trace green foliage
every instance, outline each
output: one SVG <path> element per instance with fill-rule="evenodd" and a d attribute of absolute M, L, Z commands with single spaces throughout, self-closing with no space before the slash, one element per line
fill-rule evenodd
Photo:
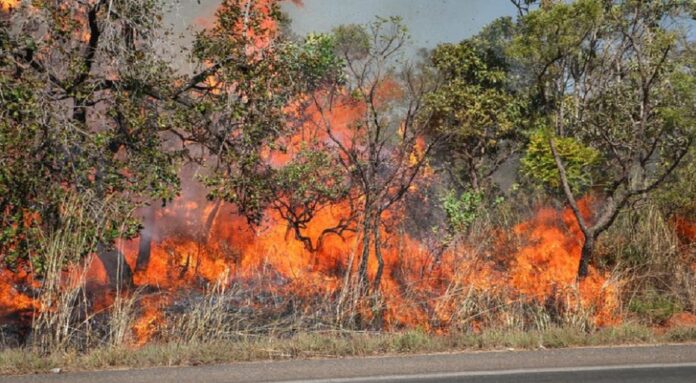
<path fill-rule="evenodd" d="M 329 82 L 343 82 L 343 72 L 344 61 L 336 55 L 337 44 L 335 35 L 317 33 L 319 34 L 309 34 L 302 44 L 290 43 L 286 44 L 279 53 L 281 59 L 285 61 L 286 67 L 295 78 L 294 84 L 299 88 L 306 88 L 310 90 L 314 89 Z"/>
<path fill-rule="evenodd" d="M 303 213 L 308 208 L 319 208 L 330 202 L 336 202 L 346 191 L 339 166 L 327 152 L 311 148 L 306 144 L 301 149 L 294 157 L 291 162 L 277 170 L 272 179 L 273 187 L 279 191 L 275 196 L 281 195 L 287 199 L 288 208 L 302 209 Z"/>
<path fill-rule="evenodd" d="M 667 295 L 660 294 L 654 290 L 650 290 L 642 295 L 633 298 L 629 304 L 629 310 L 642 318 L 652 324 L 662 324 L 674 314 L 682 311 L 683 309 L 678 302 L 671 297 Z"/>
<path fill-rule="evenodd" d="M 164 94 L 175 81 L 173 71 L 158 54 L 151 44 L 154 31 L 159 29 L 162 4 L 154 0 L 145 0 L 135 5 L 129 1 L 115 2 L 108 10 L 105 2 L 64 4 L 37 2 L 14 11 L 13 19 L 22 20 L 29 18 L 39 26 L 36 33 L 11 27 L 0 20 L 0 177 L 0 260 L 14 267 L 32 261 L 35 273 L 41 271 L 43 249 L 38 246 L 40 239 L 63 228 L 71 218 L 62 204 L 68 196 L 92 194 L 95 212 L 109 210 L 101 232 L 91 230 L 102 217 L 84 217 L 83 235 L 108 247 L 117 237 L 135 235 L 140 224 L 131 215 L 139 204 L 151 199 L 171 200 L 178 188 L 177 167 L 181 152 L 165 150 L 163 132 L 172 129 L 171 105 L 147 94 L 146 89 L 158 89 Z M 141 33 L 137 46 L 133 45 L 126 34 L 111 34 L 108 28 L 126 28 L 125 24 Z M 87 23 L 77 22 L 82 18 L 87 19 L 89 13 L 98 21 L 99 32 L 92 31 Z M 84 35 L 94 35 L 91 46 L 80 38 Z M 187 128 L 177 120 L 176 129 Z"/>
<path fill-rule="evenodd" d="M 224 2 L 218 12 L 216 26 L 197 35 L 192 58 L 203 66 L 207 63 L 224 63 L 216 73 L 215 92 L 204 93 L 197 103 L 206 107 L 199 112 L 212 123 L 204 127 L 205 134 L 198 139 L 220 164 L 209 174 L 200 178 L 209 190 L 209 197 L 234 203 L 251 222 L 259 222 L 265 209 L 289 193 L 304 192 L 294 188 L 283 190 L 290 185 L 299 186 L 293 176 L 308 170 L 297 166 L 286 169 L 281 175 L 266 160 L 270 154 L 282 151 L 282 139 L 296 134 L 301 125 L 303 103 L 295 103 L 289 111 L 288 105 L 300 101 L 301 97 L 329 84 L 342 83 L 344 62 L 335 53 L 338 42 L 331 34 L 311 34 L 301 43 L 286 40 L 283 36 L 263 29 L 265 14 L 256 10 L 247 16 L 244 10 L 244 2 Z M 269 39 L 259 47 L 257 41 L 243 33 L 230 32 L 245 22 L 261 34 Z M 271 8 L 270 16 L 278 22 L 281 16 L 276 4 L 258 6 Z M 317 159 L 304 158 L 306 167 L 316 163 Z M 263 54 L 249 54 L 250 46 Z"/>
<path fill-rule="evenodd" d="M 485 61 L 495 63 L 497 67 L 509 68 L 514 65 L 512 58 L 507 51 L 508 47 L 516 33 L 517 25 L 510 16 L 496 19 L 486 26 L 476 35 L 471 39 L 478 47 L 485 47 L 486 56 Z"/>
<path fill-rule="evenodd" d="M 551 6 L 531 12 L 520 20 L 519 30 L 508 49 L 508 54 L 536 70 L 542 70 L 540 66 L 554 58 L 568 54 L 581 54 L 583 48 L 581 43 L 593 29 L 601 25 L 604 21 L 604 3 L 600 0 L 579 0 L 572 2 L 559 2 Z M 552 76 L 558 73 L 544 72 L 544 75 Z M 554 68 L 543 68 L 547 70 Z"/>
<path fill-rule="evenodd" d="M 466 230 L 475 220 L 478 216 L 483 202 L 483 194 L 471 191 L 462 192 L 458 198 L 455 190 L 450 190 L 440 200 L 443 209 L 446 215 L 448 230 L 452 233 L 457 233 Z"/>
<path fill-rule="evenodd" d="M 492 36 L 484 35 L 456 44 L 444 44 L 437 47 L 432 54 L 432 63 L 445 82 L 438 89 L 428 95 L 425 100 L 430 120 L 430 129 L 435 134 L 448 137 L 443 148 L 442 158 L 445 165 L 458 180 L 479 190 L 498 166 L 502 163 L 517 144 L 516 139 L 524 123 L 523 114 L 524 104 L 509 86 L 507 64 L 500 48 L 501 41 L 491 42 L 486 39 L 499 37 L 503 32 L 494 30 L 499 27 L 493 26 L 488 30 Z"/>
<path fill-rule="evenodd" d="M 572 190 L 580 192 L 595 184 L 597 165 L 601 157 L 598 151 L 590 147 L 585 146 L 577 140 L 569 137 L 565 138 L 552 137 L 566 171 L 567 178 Z M 542 131 L 536 131 L 530 138 L 526 153 L 521 162 L 521 173 L 534 181 L 557 190 L 561 187 L 560 176 L 549 143 L 549 133 Z"/>
<path fill-rule="evenodd" d="M 675 171 L 668 183 L 656 191 L 654 198 L 666 214 L 670 215 L 676 214 L 691 220 L 696 220 L 696 181 L 696 148 L 694 145 L 684 161 L 684 165 Z"/>
<path fill-rule="evenodd" d="M 337 26 L 332 32 L 335 42 L 335 47 L 340 57 L 351 59 L 363 59 L 369 54 L 371 47 L 370 37 L 368 32 L 364 26 L 355 24 Z"/>
<path fill-rule="evenodd" d="M 563 138 L 572 138 L 576 142 L 556 140 L 563 149 L 569 167 L 573 167 L 569 172 L 576 191 L 600 181 L 587 172 L 593 163 L 602 171 L 602 181 L 615 185 L 612 192 L 632 194 L 626 190 L 642 187 L 649 181 L 659 180 L 659 174 L 675 162 L 694 137 L 694 61 L 691 45 L 680 28 L 662 23 L 666 18 L 679 19 L 685 10 L 685 2 L 651 2 L 644 6 L 639 2 L 608 3 L 598 0 L 582 0 L 574 2 L 556 2 L 530 12 L 520 19 L 517 33 L 507 51 L 527 71 L 526 75 L 531 85 L 526 92 L 537 116 Z M 525 161 L 526 173 L 554 187 L 558 184 L 549 150 L 541 137 L 533 136 Z M 617 49 L 626 41 L 632 42 L 625 52 Z M 599 154 L 588 151 L 582 147 L 593 147 Z M 661 166 L 651 167 L 645 164 L 656 162 Z"/>
<path fill-rule="evenodd" d="M 433 65 L 444 75 L 446 79 L 453 80 L 455 79 L 472 85 L 495 86 L 504 82 L 506 74 L 504 70 L 503 64 L 495 61 L 491 58 L 492 54 L 486 48 L 482 43 L 476 40 L 465 40 L 458 44 L 443 44 L 438 46 L 434 51 L 432 57 Z"/>

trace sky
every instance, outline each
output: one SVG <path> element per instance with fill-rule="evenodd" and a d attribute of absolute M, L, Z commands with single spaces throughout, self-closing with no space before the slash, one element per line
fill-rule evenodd
<path fill-rule="evenodd" d="M 430 48 L 442 42 L 458 42 L 477 33 L 482 27 L 501 16 L 514 15 L 516 10 L 509 0 L 304 0 L 301 8 L 290 3 L 284 4 L 283 8 L 292 20 L 292 30 L 299 35 L 304 35 L 310 32 L 327 32 L 338 25 L 352 23 L 364 24 L 374 20 L 375 16 L 401 16 L 411 35 L 413 45 L 417 48 L 423 47 Z"/>
<path fill-rule="evenodd" d="M 473 35 L 484 26 L 500 16 L 514 15 L 516 10 L 509 0 L 302 0 L 303 6 L 298 6 L 289 1 L 284 3 L 282 7 L 292 21 L 291 28 L 296 34 L 303 36 L 310 32 L 327 32 L 338 25 L 353 23 L 363 24 L 374 20 L 375 16 L 401 16 L 411 35 L 413 49 L 424 48 L 431 48 L 442 42 L 457 42 Z M 167 18 L 176 25 L 179 32 L 183 32 L 188 25 L 202 25 L 211 20 L 220 0 L 180 0 Z"/>

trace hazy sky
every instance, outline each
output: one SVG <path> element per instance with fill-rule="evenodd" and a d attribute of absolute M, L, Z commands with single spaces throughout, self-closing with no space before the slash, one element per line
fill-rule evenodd
<path fill-rule="evenodd" d="M 515 14 L 515 9 L 509 0 L 303 0 L 304 5 L 299 7 L 289 2 L 283 3 L 283 9 L 291 18 L 293 31 L 301 36 L 311 32 L 327 32 L 337 25 L 349 23 L 366 23 L 372 21 L 376 15 L 383 16 L 401 16 L 411 33 L 414 47 L 432 47 L 441 42 L 457 42 L 474 34 L 497 17 Z M 170 15 L 170 19 L 178 26 L 204 22 L 212 19 L 212 15 L 220 0 L 181 0 L 176 10 Z"/>
<path fill-rule="evenodd" d="M 372 21 L 376 15 L 383 16 L 401 16 L 409 29 L 415 46 L 420 47 L 431 47 L 441 42 L 457 42 L 474 34 L 497 17 L 515 14 L 516 10 L 509 0 L 303 0 L 304 6 L 299 8 L 291 4 L 284 4 L 283 9 L 290 15 L 293 30 L 301 35 L 314 31 L 325 32 L 340 24 L 351 23 L 366 23 Z"/>

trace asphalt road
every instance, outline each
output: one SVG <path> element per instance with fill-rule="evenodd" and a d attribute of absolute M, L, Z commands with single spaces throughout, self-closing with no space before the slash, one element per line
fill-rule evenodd
<path fill-rule="evenodd" d="M 503 383 L 548 382 L 597 382 L 604 383 L 629 382 L 696 383 L 696 345 L 666 345 L 643 347 L 589 348 L 524 351 L 479 352 L 361 358 L 242 363 L 215 366 L 67 373 L 60 374 L 0 377 L 0 383 L 10 382 L 83 383 L 92 382 L 115 383 L 168 383 L 181 382 L 214 383 L 282 382 L 347 383 L 369 382 L 374 383 L 409 382 L 438 383 L 461 382 Z"/>

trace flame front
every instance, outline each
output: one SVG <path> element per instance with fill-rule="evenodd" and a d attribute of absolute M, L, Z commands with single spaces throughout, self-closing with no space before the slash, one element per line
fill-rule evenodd
<path fill-rule="evenodd" d="M 463 324 L 476 329 L 476 322 L 456 317 L 462 305 L 452 294 L 455 285 L 467 290 L 501 295 L 507 305 L 517 302 L 564 302 L 567 310 L 590 312 L 596 326 L 618 323 L 619 285 L 592 268 L 588 277 L 578 284 L 576 276 L 582 238 L 569 209 L 560 212 L 550 208 L 541 208 L 531 219 L 516 225 L 510 233 L 500 233 L 490 256 L 482 256 L 465 246 L 456 246 L 437 256 L 424 244 L 402 232 L 383 228 L 385 268 L 381 291 L 385 304 L 384 325 L 387 329 L 418 328 L 442 332 Z M 290 235 L 282 218 L 269 211 L 260 227 L 253 230 L 231 205 L 223 204 L 216 209 L 215 203 L 196 198 L 193 193 L 156 212 L 149 261 L 146 267 L 138 269 L 139 239 L 119 242 L 118 246 L 134 273 L 135 285 L 153 292 L 139 300 L 139 316 L 132 328 L 136 346 L 145 344 L 163 327 L 167 319 L 166 308 L 178 297 L 202 288 L 229 274 L 225 283 L 259 284 L 273 294 L 305 303 L 309 311 L 316 299 L 335 300 L 340 292 L 351 255 L 360 247 L 358 235 L 328 236 L 320 252 L 312 253 Z M 0 316 L 21 313 L 26 316 L 38 308 L 36 302 L 17 287 L 25 285 L 28 275 L 4 270 L 0 282 Z M 308 235 L 314 236 L 346 212 L 347 206 L 337 204 L 321 211 L 307 229 Z M 88 284 L 93 289 L 107 283 L 104 269 L 95 257 L 89 269 Z M 104 309 L 114 300 L 106 288 L 94 304 L 94 310 Z M 370 262 L 369 273 L 374 276 L 377 264 Z M 399 220 L 389 216 L 391 225 L 399 225 Z M 511 253 L 505 254 L 511 243 L 517 244 Z M 212 226 L 203 231 L 212 214 Z"/>
<path fill-rule="evenodd" d="M 516 225 L 508 232 L 499 230 L 490 234 L 495 239 L 490 247 L 482 250 L 473 244 L 459 244 L 439 253 L 402 229 L 404 212 L 397 209 L 384 214 L 381 231 L 385 264 L 380 294 L 384 307 L 381 322 L 385 329 L 419 328 L 439 332 L 464 327 L 476 330 L 482 326 L 479 316 L 466 314 L 465 301 L 480 294 L 496 298 L 495 304 L 483 311 L 498 312 L 500 321 L 513 320 L 501 307 L 523 304 L 560 305 L 565 313 L 586 313 L 597 326 L 618 323 L 619 284 L 593 268 L 585 280 L 578 282 L 576 277 L 583 237 L 569 208 L 561 211 L 541 206 L 533 217 Z M 124 290 L 122 294 L 145 291 L 138 304 L 139 316 L 132 327 L 133 343 L 141 346 L 158 335 L 169 319 L 168 309 L 177 299 L 195 291 L 201 291 L 223 277 L 226 285 L 254 286 L 286 301 L 293 301 L 295 310 L 312 312 L 318 302 L 336 302 L 340 297 L 348 270 L 356 271 L 361 238 L 353 232 L 327 236 L 318 252 L 311 252 L 289 232 L 287 224 L 275 210 L 268 209 L 259 227 L 251 227 L 233 205 L 207 200 L 202 185 L 186 180 L 183 194 L 167 206 L 156 210 L 146 228 L 150 245 L 141 246 L 141 238 L 118 242 L 117 246 L 132 271 L 136 289 Z M 37 311 L 33 299 L 16 288 L 24 283 L 18 273 L 0 280 L 0 314 Z M 347 202 L 338 202 L 318 212 L 304 232 L 315 240 L 323 230 L 351 213 Z M 362 116 L 364 108 L 354 103 L 348 103 L 333 110 L 332 125 L 340 139 L 352 144 L 351 123 Z M 322 140 L 321 134 L 307 127 L 285 142 L 287 152 L 280 154 L 268 153 L 265 160 L 277 167 L 288 162 L 307 134 Z M 88 285 L 93 290 L 108 283 L 105 269 L 95 258 L 89 268 Z M 102 310 L 112 303 L 114 295 L 105 288 L 95 295 L 94 310 Z M 579 203 L 588 219 L 593 199 L 585 198 Z M 371 256 L 367 272 L 373 279 L 378 266 Z M 362 316 L 369 319 L 374 313 L 366 308 Z M 421 177 L 433 177 L 432 171 L 424 171 Z M 182 180 L 193 179 L 184 172 Z M 147 259 L 142 261 L 144 247 Z"/>

